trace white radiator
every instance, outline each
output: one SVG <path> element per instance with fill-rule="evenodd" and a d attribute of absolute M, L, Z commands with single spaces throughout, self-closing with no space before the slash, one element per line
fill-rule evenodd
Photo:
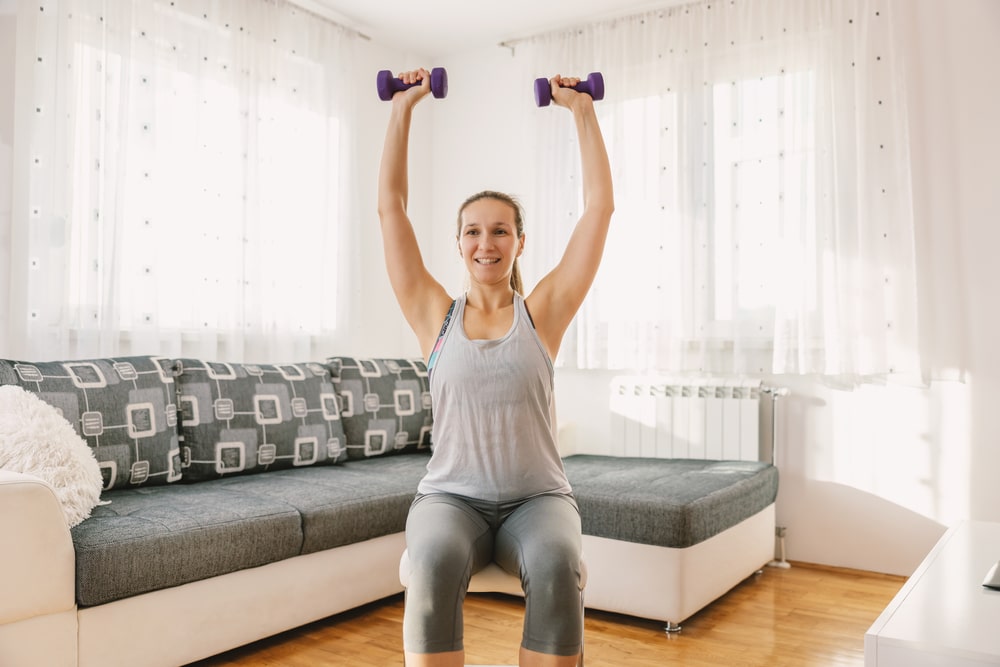
<path fill-rule="evenodd" d="M 774 461 L 774 402 L 784 391 L 765 386 L 760 380 L 716 378 L 674 378 L 658 376 L 618 376 L 612 380 L 610 389 L 611 435 L 611 453 L 618 456 L 727 460 Z"/>

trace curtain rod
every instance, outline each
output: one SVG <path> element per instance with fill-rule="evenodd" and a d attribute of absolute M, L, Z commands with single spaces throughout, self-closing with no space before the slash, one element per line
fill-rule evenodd
<path fill-rule="evenodd" d="M 604 22 L 631 18 L 660 10 L 670 10 L 687 5 L 701 4 L 708 0 L 658 0 L 634 8 L 623 14 L 613 12 L 596 15 L 585 23 L 553 28 L 525 36 L 509 38 L 497 43 L 497 46 L 509 49 L 513 55 L 517 45 L 521 43 L 549 33 L 577 30 L 583 27 Z"/>
<path fill-rule="evenodd" d="M 351 20 L 329 8 L 328 5 L 320 0 L 289 0 L 289 2 L 303 10 L 346 30 L 367 41 L 371 41 L 371 37 L 358 28 L 353 25 Z"/>

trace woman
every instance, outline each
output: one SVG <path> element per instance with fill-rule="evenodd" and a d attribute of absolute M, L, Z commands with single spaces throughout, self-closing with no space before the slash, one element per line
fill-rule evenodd
<path fill-rule="evenodd" d="M 516 261 L 525 243 L 520 205 L 510 196 L 488 191 L 469 198 L 459 210 L 458 247 L 469 274 L 469 290 L 454 300 L 425 268 L 407 212 L 407 154 L 412 110 L 429 91 L 430 73 L 421 69 L 400 74 L 401 81 L 421 84 L 394 94 L 380 169 L 378 203 L 386 263 L 393 291 L 431 369 L 431 389 L 434 412 L 433 453 L 407 519 L 406 539 L 411 571 L 404 613 L 404 656 L 408 667 L 464 665 L 462 604 L 471 575 L 492 561 L 521 578 L 527 600 L 520 666 L 575 666 L 582 644 L 582 614 L 580 590 L 580 517 L 556 447 L 552 366 L 565 332 L 592 283 L 602 255 L 613 209 L 612 181 L 606 150 L 590 96 L 571 89 L 580 79 L 556 76 L 550 80 L 553 102 L 570 110 L 576 123 L 582 159 L 584 210 L 559 264 L 524 298 Z"/>

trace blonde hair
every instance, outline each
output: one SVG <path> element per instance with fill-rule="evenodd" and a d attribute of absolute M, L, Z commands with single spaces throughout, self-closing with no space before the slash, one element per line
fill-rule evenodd
<path fill-rule="evenodd" d="M 497 191 L 485 190 L 471 196 L 465 200 L 459 208 L 457 226 L 457 237 L 461 234 L 462 218 L 464 211 L 470 204 L 483 199 L 492 199 L 506 204 L 511 207 L 514 213 L 516 232 L 518 239 L 524 236 L 523 209 L 518 199 L 511 195 Z M 514 291 L 523 296 L 523 283 L 517 258 L 515 258 L 511 273 L 510 284 Z"/>

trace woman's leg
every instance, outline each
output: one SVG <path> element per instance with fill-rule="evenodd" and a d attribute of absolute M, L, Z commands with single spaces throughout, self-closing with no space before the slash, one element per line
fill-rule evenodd
<path fill-rule="evenodd" d="M 526 607 L 521 654 L 523 665 L 574 665 L 582 647 L 583 635 L 582 594 L 580 590 L 581 530 L 580 515 L 571 497 L 550 495 L 536 497 L 524 502 L 506 519 L 496 535 L 495 559 L 504 569 L 520 576 L 525 593 Z"/>
<path fill-rule="evenodd" d="M 406 537 L 410 574 L 405 597 L 403 635 L 407 665 L 463 665 L 463 625 L 462 606 L 471 574 L 491 561 L 492 539 L 488 524 L 479 514 L 460 499 L 442 494 L 432 494 L 416 498 L 407 517 Z"/>

